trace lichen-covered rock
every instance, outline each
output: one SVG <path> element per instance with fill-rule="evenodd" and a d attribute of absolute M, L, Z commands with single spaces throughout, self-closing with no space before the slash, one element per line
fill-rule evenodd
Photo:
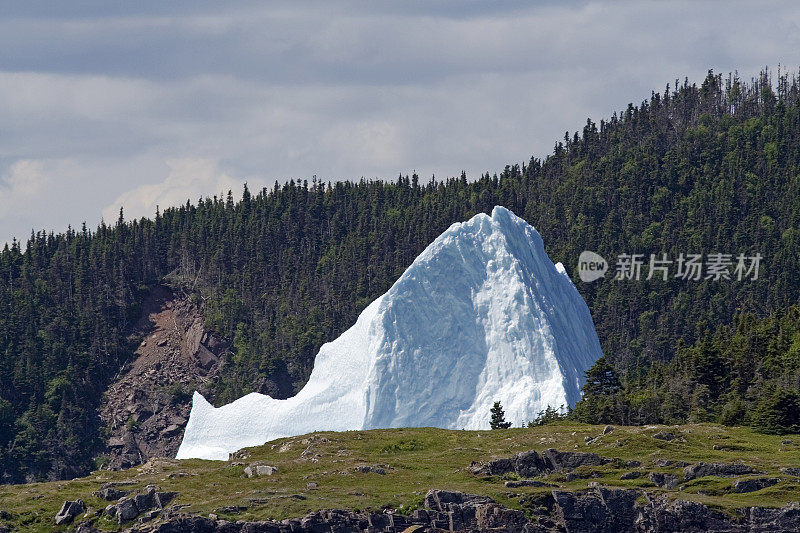
<path fill-rule="evenodd" d="M 680 500 L 670 501 L 665 499 L 652 502 L 643 508 L 637 523 L 637 530 L 645 532 L 683 532 L 692 533 L 748 531 L 730 517 L 718 511 L 713 510 L 702 504 L 696 502 Z"/>
<path fill-rule="evenodd" d="M 116 513 L 116 517 L 119 524 L 132 520 L 137 517 L 140 512 L 134 500 L 129 498 L 123 498 L 115 505 Z"/>
<path fill-rule="evenodd" d="M 474 527 L 471 520 L 466 520 L 466 515 L 462 513 L 462 519 L 461 523 L 453 521 L 451 513 L 450 531 L 473 531 L 473 527 L 479 531 L 496 530 L 504 530 L 510 532 L 523 532 L 528 522 L 523 511 L 509 509 L 494 503 L 479 506 L 475 508 L 475 512 Z"/>
<path fill-rule="evenodd" d="M 75 501 L 64 501 L 61 508 L 55 517 L 55 521 L 56 525 L 70 524 L 78 514 L 85 513 L 86 507 L 82 500 L 79 499 Z"/>
<path fill-rule="evenodd" d="M 553 495 L 556 501 L 558 509 L 558 514 L 567 532 L 609 532 L 632 531 L 634 522 L 637 516 L 636 505 L 637 491 L 633 490 L 599 488 L 580 492 L 553 491 Z"/>
<path fill-rule="evenodd" d="M 424 500 L 424 506 L 429 509 L 440 511 L 449 511 L 455 505 L 468 505 L 473 506 L 482 504 L 495 503 L 491 498 L 483 496 L 471 495 L 459 492 L 440 490 L 431 490 L 426 493 Z"/>
<path fill-rule="evenodd" d="M 156 491 L 154 495 L 154 501 L 156 509 L 164 509 L 174 498 L 178 496 L 178 492 L 170 491 Z"/>
<path fill-rule="evenodd" d="M 148 489 L 143 493 L 135 495 L 133 499 L 139 512 L 142 513 L 151 509 L 155 506 L 155 491 L 154 487 L 148 487 Z"/>
<path fill-rule="evenodd" d="M 84 521 L 77 525 L 73 533 L 100 533 L 100 530 L 96 528 L 88 521 Z"/>
<path fill-rule="evenodd" d="M 277 467 L 268 465 L 256 465 L 256 474 L 259 476 L 270 476 L 278 471 Z"/>
<path fill-rule="evenodd" d="M 515 463 L 513 459 L 505 458 L 490 461 L 482 464 L 477 462 L 472 462 L 469 468 L 470 472 L 476 475 L 494 476 L 514 472 L 515 470 Z"/>
<path fill-rule="evenodd" d="M 677 476 L 669 474 L 655 472 L 651 472 L 648 476 L 648 479 L 654 484 L 659 487 L 667 489 L 674 489 L 678 487 L 679 483 L 679 479 Z"/>
<path fill-rule="evenodd" d="M 756 507 L 748 509 L 747 517 L 749 525 L 752 531 L 777 532 L 793 532 L 800 531 L 800 503 L 796 502 L 780 508 L 764 508 Z"/>
<path fill-rule="evenodd" d="M 139 517 L 140 523 L 146 523 L 156 518 L 160 515 L 161 511 L 157 509 L 149 510 Z"/>
<path fill-rule="evenodd" d="M 780 480 L 777 478 L 747 478 L 736 480 L 733 484 L 734 492 L 741 493 L 746 493 L 753 492 L 776 485 Z"/>
<path fill-rule="evenodd" d="M 545 460 L 549 461 L 552 470 L 572 470 L 581 466 L 602 466 L 613 461 L 607 458 L 602 457 L 594 453 L 576 452 L 560 452 L 554 449 L 547 449 L 543 454 Z"/>
<path fill-rule="evenodd" d="M 687 481 L 697 478 L 708 476 L 727 477 L 733 477 L 757 473 L 755 469 L 740 463 L 708 463 L 701 462 L 684 468 L 684 480 Z"/>
<path fill-rule="evenodd" d="M 365 466 L 358 466 L 353 468 L 353 472 L 366 473 L 374 473 L 380 475 L 386 475 L 386 471 L 384 467 L 380 466 L 369 466 L 363 465 Z"/>
<path fill-rule="evenodd" d="M 581 466 L 599 466 L 607 464 L 614 460 L 602 457 L 594 453 L 576 452 L 563 452 L 553 449 L 548 449 L 540 454 L 534 450 L 517 453 L 514 457 L 497 459 L 483 464 L 475 462 L 471 463 L 469 471 L 475 475 L 498 476 L 513 472 L 522 477 L 526 478 L 539 476 L 555 471 L 571 471 Z"/>
<path fill-rule="evenodd" d="M 127 495 L 129 492 L 112 487 L 108 487 L 95 492 L 95 495 L 104 500 L 109 501 L 115 501 Z"/>
<path fill-rule="evenodd" d="M 407 516 L 389 512 L 356 512 L 341 510 L 323 510 L 310 513 L 301 518 L 278 521 L 247 522 L 243 521 L 231 522 L 204 517 L 177 516 L 153 527 L 150 531 L 164 533 L 359 533 L 446 531 L 491 531 L 510 533 L 557 532 L 577 533 L 630 532 L 645 533 L 690 532 L 745 532 L 800 531 L 800 505 L 794 504 L 778 509 L 755 508 L 743 509 L 738 519 L 711 509 L 700 503 L 680 500 L 674 501 L 665 496 L 649 495 L 641 491 L 595 487 L 587 490 L 571 492 L 555 490 L 545 506 L 533 503 L 528 508 L 530 519 L 524 512 L 506 508 L 487 497 L 442 490 L 430 490 L 424 498 L 425 509 L 417 509 Z"/>
<path fill-rule="evenodd" d="M 548 472 L 552 470 L 552 464 L 534 450 L 524 452 L 520 452 L 514 456 L 514 470 L 520 477 L 534 477 Z"/>

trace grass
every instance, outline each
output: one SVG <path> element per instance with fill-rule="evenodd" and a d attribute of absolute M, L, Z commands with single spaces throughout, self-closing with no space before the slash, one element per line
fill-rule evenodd
<path fill-rule="evenodd" d="M 142 466 L 119 472 L 98 471 L 85 478 L 70 481 L 0 486 L 0 509 L 11 513 L 11 517 L 0 522 L 14 531 L 55 531 L 54 517 L 64 500 L 82 498 L 93 513 L 109 504 L 92 495 L 103 482 L 130 482 L 128 489 L 138 489 L 154 482 L 161 490 L 180 492 L 171 505 L 185 505 L 181 512 L 238 520 L 280 519 L 300 516 L 322 508 L 377 509 L 389 507 L 405 512 L 420 506 L 427 489 L 436 488 L 486 495 L 511 508 L 524 508 L 524 502 L 536 501 L 550 493 L 551 488 L 506 488 L 503 481 L 516 478 L 478 478 L 466 469 L 471 462 L 510 456 L 524 450 L 554 448 L 563 451 L 589 451 L 621 460 L 601 467 L 582 467 L 575 472 L 592 477 L 567 482 L 565 475 L 556 473 L 540 478 L 565 490 L 586 489 L 591 481 L 610 487 L 637 488 L 703 503 L 733 514 L 740 507 L 757 506 L 777 507 L 800 499 L 800 479 L 780 473 L 780 467 L 800 467 L 800 438 L 795 437 L 792 444 L 781 444 L 787 437 L 756 434 L 748 428 L 728 428 L 707 424 L 666 427 L 619 427 L 605 436 L 601 427 L 566 422 L 533 428 L 486 431 L 457 431 L 423 428 L 318 433 L 279 440 L 241 451 L 231 462 L 156 459 Z M 683 479 L 681 467 L 656 468 L 653 463 L 658 459 L 689 462 L 742 462 L 781 480 L 777 485 L 745 495 L 731 492 L 732 479 L 708 477 L 691 480 L 672 492 L 654 486 L 646 476 L 630 480 L 619 480 L 621 474 L 635 469 L 624 464 L 632 460 L 642 461 L 641 470 L 670 473 Z M 271 476 L 248 478 L 244 475 L 244 466 L 258 464 L 278 466 L 278 472 Z M 116 523 L 101 517 L 94 526 L 110 530 L 122 529 Z M 384 467 L 386 474 L 354 472 L 357 466 Z M 651 436 L 660 431 L 671 431 L 677 438 L 671 441 L 656 440 Z M 234 515 L 218 511 L 225 506 L 247 507 Z M 585 437 L 598 437 L 587 443 Z"/>

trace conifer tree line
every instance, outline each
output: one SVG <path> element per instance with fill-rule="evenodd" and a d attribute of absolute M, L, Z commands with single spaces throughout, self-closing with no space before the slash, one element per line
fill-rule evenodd
<path fill-rule="evenodd" d="M 736 314 L 732 324 L 718 327 L 713 333 L 706 328 L 693 346 L 684 346 L 680 341 L 676 356 L 668 363 L 653 362 L 645 371 L 630 372 L 623 381 L 617 371 L 604 356 L 588 372 L 583 398 L 567 417 L 590 423 L 614 423 L 627 425 L 672 424 L 691 422 L 713 422 L 729 425 L 748 425 L 763 433 L 800 433 L 800 306 L 796 305 L 760 318 L 750 313 Z"/>
<path fill-rule="evenodd" d="M 542 236 L 551 260 L 564 262 L 591 310 L 607 363 L 620 383 L 612 411 L 587 409 L 585 420 L 645 421 L 720 420 L 721 414 L 767 406 L 766 395 L 777 386 L 790 396 L 798 390 L 797 380 L 786 377 L 793 358 L 776 353 L 794 346 L 794 340 L 760 352 L 756 344 L 770 339 L 750 332 L 742 342 L 755 343 L 735 353 L 711 350 L 750 323 L 754 332 L 778 321 L 788 336 L 797 315 L 788 311 L 800 294 L 800 84 L 796 76 L 762 74 L 748 81 L 710 73 L 700 85 L 678 82 L 598 124 L 589 119 L 583 129 L 556 143 L 552 155 L 470 180 L 466 176 L 426 181 L 413 174 L 386 181 L 330 182 L 292 180 L 269 189 L 201 199 L 159 212 L 152 218 L 126 221 L 122 212 L 116 222 L 57 234 L 36 232 L 24 244 L 13 242 L 0 252 L 0 482 L 66 478 L 87 473 L 104 449 L 103 429 L 97 413 L 102 394 L 139 343 L 129 335 L 146 294 L 161 283 L 177 287 L 203 302 L 208 326 L 231 343 L 233 353 L 211 392 L 216 405 L 256 390 L 287 398 L 301 388 L 310 374 L 318 348 L 347 329 L 371 300 L 385 292 L 422 249 L 451 224 L 502 204 L 535 226 Z M 591 249 L 610 259 L 621 253 L 741 253 L 764 256 L 759 281 L 675 280 L 581 282 L 573 275 L 579 253 Z M 725 420 L 750 423 L 748 416 L 731 416 Z"/>

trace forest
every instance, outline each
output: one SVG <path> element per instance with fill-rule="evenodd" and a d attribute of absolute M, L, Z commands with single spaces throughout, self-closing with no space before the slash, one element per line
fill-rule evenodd
<path fill-rule="evenodd" d="M 749 425 L 773 432 L 791 431 L 800 405 L 800 313 L 796 306 L 800 292 L 800 82 L 796 76 L 762 74 L 747 81 L 710 72 L 700 85 L 679 80 L 642 102 L 563 137 L 547 157 L 509 165 L 499 173 L 425 180 L 416 175 L 351 182 L 288 181 L 272 188 L 198 199 L 139 220 L 126 220 L 122 211 L 116 222 L 57 233 L 33 232 L 25 243 L 14 241 L 0 252 L 0 483 L 69 478 L 89 472 L 104 449 L 104 431 L 97 412 L 104 391 L 139 343 L 130 333 L 146 294 L 160 284 L 182 289 L 203 303 L 208 327 L 232 343 L 232 355 L 210 393 L 217 406 L 251 391 L 277 390 L 282 398 L 293 395 L 308 379 L 318 347 L 346 330 L 369 302 L 386 291 L 422 249 L 451 224 L 502 204 L 538 228 L 551 260 L 563 262 L 590 308 L 605 356 L 591 372 L 585 398 L 572 414 L 582 420 L 637 424 L 660 422 L 708 421 Z M 763 256 L 758 280 L 662 279 L 579 281 L 573 273 L 582 250 L 593 250 L 609 259 L 621 254 L 727 253 Z"/>

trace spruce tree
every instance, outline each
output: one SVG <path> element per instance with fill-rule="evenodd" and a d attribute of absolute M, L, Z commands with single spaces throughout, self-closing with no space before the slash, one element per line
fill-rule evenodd
<path fill-rule="evenodd" d="M 623 390 L 619 379 L 613 367 L 604 356 L 601 356 L 591 368 L 585 372 L 586 382 L 582 388 L 583 396 L 581 400 L 575 407 L 573 417 L 582 422 L 594 424 L 621 422 L 615 418 L 616 404 L 621 398 Z"/>
<path fill-rule="evenodd" d="M 505 421 L 505 416 L 504 411 L 501 405 L 500 401 L 496 401 L 490 411 L 491 415 L 490 428 L 494 430 L 495 429 L 506 429 L 510 427 L 511 423 Z"/>
<path fill-rule="evenodd" d="M 800 430 L 800 394 L 793 390 L 783 389 L 778 389 L 772 396 L 761 402 L 754 414 L 754 428 L 763 433 L 780 434 L 795 433 Z"/>

